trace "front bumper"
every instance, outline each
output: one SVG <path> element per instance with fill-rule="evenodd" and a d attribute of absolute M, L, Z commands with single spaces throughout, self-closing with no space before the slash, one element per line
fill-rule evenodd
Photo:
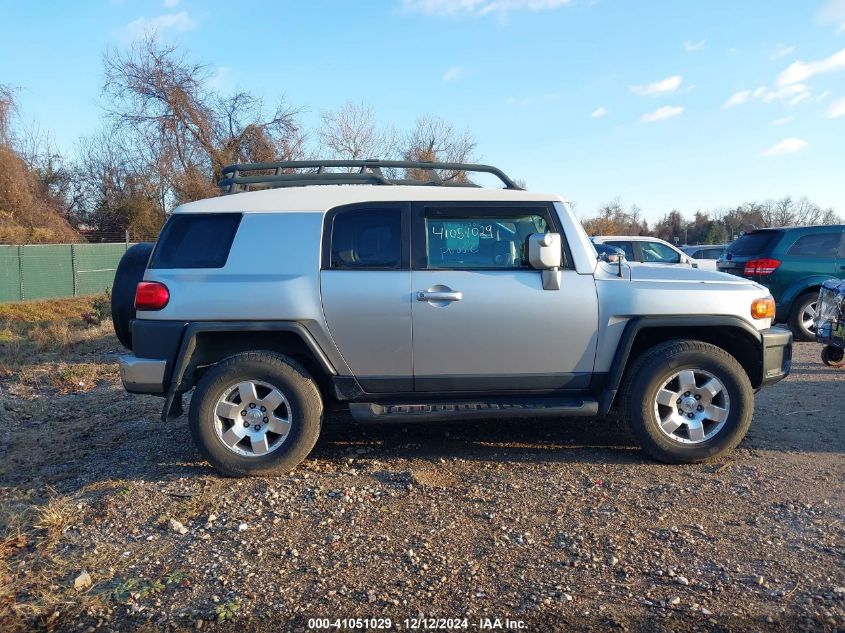
<path fill-rule="evenodd" d="M 787 376 L 791 370 L 792 358 L 792 334 L 790 330 L 783 327 L 775 326 L 761 331 L 763 360 L 761 388 L 778 382 Z"/>
<path fill-rule="evenodd" d="M 165 395 L 164 380 L 168 361 L 158 359 L 140 358 L 128 353 L 118 358 L 122 383 L 127 392 L 134 393 Z"/>

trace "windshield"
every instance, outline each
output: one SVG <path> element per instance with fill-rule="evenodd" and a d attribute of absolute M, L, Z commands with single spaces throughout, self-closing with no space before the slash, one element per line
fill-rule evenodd
<path fill-rule="evenodd" d="M 735 256 L 745 256 L 758 255 L 763 253 L 782 232 L 776 231 L 766 230 L 768 231 L 754 231 L 743 235 L 727 247 L 726 253 Z"/>

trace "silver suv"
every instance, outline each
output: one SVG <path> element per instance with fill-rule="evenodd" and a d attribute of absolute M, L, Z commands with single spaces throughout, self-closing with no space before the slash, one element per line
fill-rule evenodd
<path fill-rule="evenodd" d="M 230 194 L 177 207 L 154 245 L 140 245 L 128 251 L 115 280 L 113 309 L 116 332 L 133 354 L 120 357 L 121 378 L 128 392 L 164 395 L 163 421 L 182 414 L 182 395 L 193 389 L 189 415 L 191 433 L 200 451 L 218 470 L 231 475 L 280 474 L 306 458 L 317 440 L 325 407 L 346 407 L 355 419 L 417 421 L 504 417 L 588 417 L 606 414 L 617 404 L 646 453 L 665 462 L 694 462 L 714 457 L 739 444 L 751 423 L 755 390 L 781 380 L 790 370 L 792 338 L 788 330 L 770 326 L 775 305 L 764 286 L 718 272 L 607 261 L 598 255 L 567 202 L 557 196 L 523 191 L 497 168 L 481 165 L 393 161 L 311 161 L 243 165 L 226 168 L 220 185 Z M 505 188 L 480 188 L 468 176 L 480 172 L 499 177 Z"/>

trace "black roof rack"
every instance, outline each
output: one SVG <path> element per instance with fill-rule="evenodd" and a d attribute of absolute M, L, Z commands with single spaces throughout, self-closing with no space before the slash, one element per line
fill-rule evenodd
<path fill-rule="evenodd" d="M 521 189 L 518 185 L 499 169 L 490 165 L 445 162 L 374 160 L 315 160 L 236 164 L 225 167 L 222 171 L 222 178 L 218 184 L 226 194 L 258 189 L 315 185 L 360 184 L 391 185 L 477 186 L 473 183 L 453 176 L 446 178 L 440 176 L 439 171 L 488 173 L 500 179 L 507 189 Z M 427 179 L 405 178 L 395 178 L 386 176 L 383 171 L 389 169 L 419 170 L 425 172 Z M 354 171 L 340 172 L 329 172 L 327 168 L 358 168 Z"/>

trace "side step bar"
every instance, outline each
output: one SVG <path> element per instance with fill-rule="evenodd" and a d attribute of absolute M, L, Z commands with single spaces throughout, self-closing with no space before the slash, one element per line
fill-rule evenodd
<path fill-rule="evenodd" d="M 392 403 L 388 402 L 372 403 L 350 403 L 349 407 L 351 415 L 358 421 L 366 422 L 379 421 L 432 421 L 487 418 L 581 417 L 590 417 L 598 415 L 599 405 L 596 399 L 542 398 L 495 402 L 475 402 L 469 401 L 425 403 Z"/>

